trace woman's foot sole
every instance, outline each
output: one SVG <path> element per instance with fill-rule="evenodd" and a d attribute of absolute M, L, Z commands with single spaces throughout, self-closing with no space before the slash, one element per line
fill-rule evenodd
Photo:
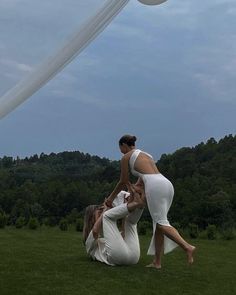
<path fill-rule="evenodd" d="M 158 270 L 161 270 L 161 266 L 159 265 L 157 265 L 153 263 L 146 265 L 147 268 L 154 268 Z"/>

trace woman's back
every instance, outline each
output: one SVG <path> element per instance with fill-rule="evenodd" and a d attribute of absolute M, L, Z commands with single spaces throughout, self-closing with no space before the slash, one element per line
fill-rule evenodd
<path fill-rule="evenodd" d="M 154 161 L 151 155 L 140 150 L 137 149 L 133 151 L 130 156 L 129 162 L 132 173 L 136 175 L 139 174 L 156 174 L 160 173 L 156 166 Z"/>

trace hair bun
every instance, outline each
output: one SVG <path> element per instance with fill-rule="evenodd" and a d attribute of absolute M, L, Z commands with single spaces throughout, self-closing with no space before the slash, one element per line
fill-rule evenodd
<path fill-rule="evenodd" d="M 127 135 L 122 136 L 119 141 L 120 146 L 121 145 L 125 143 L 126 144 L 129 146 L 135 146 L 135 141 L 137 140 L 136 136 L 134 136 L 126 134 Z"/>

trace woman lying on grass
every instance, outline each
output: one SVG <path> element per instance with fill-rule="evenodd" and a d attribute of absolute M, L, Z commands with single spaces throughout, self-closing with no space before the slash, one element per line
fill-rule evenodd
<path fill-rule="evenodd" d="M 137 224 L 142 214 L 145 203 L 144 193 L 140 194 L 132 190 L 132 194 L 123 191 L 117 196 L 113 203 L 113 208 L 106 207 L 105 203 L 101 206 L 93 205 L 87 206 L 85 214 L 83 236 L 84 241 L 88 255 L 93 259 L 107 264 L 112 266 L 119 265 L 130 265 L 135 264 L 138 262 L 140 255 L 140 249 L 139 240 L 137 232 Z M 123 218 L 123 226 L 122 233 L 118 230 L 117 221 Z M 100 236 L 103 231 L 103 237 Z"/>

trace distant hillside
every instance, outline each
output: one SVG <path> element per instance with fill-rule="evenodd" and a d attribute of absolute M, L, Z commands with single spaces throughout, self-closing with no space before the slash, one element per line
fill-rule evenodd
<path fill-rule="evenodd" d="M 0 211 L 4 212 L 9 215 L 9 223 L 14 223 L 19 216 L 23 216 L 26 220 L 31 216 L 35 216 L 40 220 L 53 217 L 56 223 L 62 217 L 70 214 L 72 210 L 82 211 L 88 204 L 101 202 L 112 190 L 119 177 L 120 170 L 119 162 L 82 153 L 78 151 L 68 152 L 35 155 L 23 159 L 8 157 L 0 158 Z M 175 196 L 170 215 L 170 219 L 184 226 L 191 222 L 197 224 L 203 228 L 208 224 L 215 224 L 219 226 L 223 224 L 233 224 L 236 220 L 236 136 L 229 135 L 217 142 L 213 138 L 192 148 L 182 148 L 170 155 L 163 154 L 157 164 L 161 172 L 171 180 L 175 187 Z"/>
<path fill-rule="evenodd" d="M 174 184 L 176 192 L 174 203 L 171 212 L 172 219 L 177 220 L 183 224 L 192 222 L 204 227 L 208 224 L 213 224 L 220 225 L 226 222 L 231 223 L 236 221 L 236 136 L 229 135 L 225 137 L 218 142 L 213 138 L 209 139 L 205 144 L 201 143 L 192 148 L 181 148 L 171 155 L 162 155 L 157 164 L 163 174 L 167 176 Z"/>

